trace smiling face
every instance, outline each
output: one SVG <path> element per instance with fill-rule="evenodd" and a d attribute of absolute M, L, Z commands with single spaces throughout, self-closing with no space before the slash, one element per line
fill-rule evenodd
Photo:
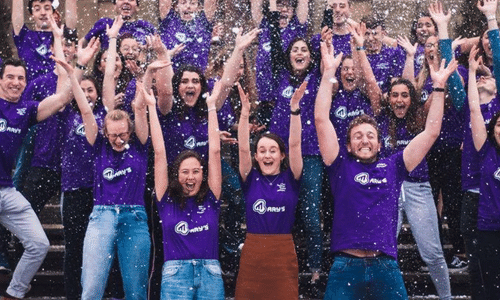
<path fill-rule="evenodd" d="M 280 13 L 280 18 L 279 22 L 280 28 L 284 28 L 288 26 L 289 22 L 293 16 L 293 12 L 294 10 L 292 5 L 290 1 L 288 0 L 282 0 L 277 2 L 277 8 Z"/>
<path fill-rule="evenodd" d="M 67 63 L 71 63 L 76 57 L 77 52 L 77 48 L 76 43 L 66 39 L 63 39 L 63 44 L 62 42 L 63 49 L 63 53 Z"/>
<path fill-rule="evenodd" d="M 407 113 L 410 106 L 411 102 L 410 92 L 407 86 L 403 84 L 394 85 L 389 93 L 389 103 L 392 110 L 396 117 L 401 119 L 405 117 Z"/>
<path fill-rule="evenodd" d="M 333 12 L 333 23 L 336 25 L 344 25 L 347 20 L 350 16 L 351 14 L 350 10 L 350 6 L 348 0 L 333 0 L 332 6 Z"/>
<path fill-rule="evenodd" d="M 135 0 L 116 0 L 115 5 L 115 11 L 117 15 L 121 15 L 125 21 L 133 18 L 137 12 L 137 1 Z"/>
<path fill-rule="evenodd" d="M 128 142 L 130 138 L 130 129 L 128 121 L 126 119 L 118 120 L 111 120 L 107 119 L 105 123 L 106 129 L 106 135 L 113 149 L 114 150 L 120 152 L 125 150 L 127 146 Z"/>
<path fill-rule="evenodd" d="M 115 69 L 114 78 L 117 79 L 120 75 L 123 67 L 122 62 L 119 56 L 120 55 L 116 55 L 115 62 Z M 105 70 L 106 63 L 108 55 L 108 51 L 105 51 L 102 55 L 98 69 L 104 74 Z"/>
<path fill-rule="evenodd" d="M 427 38 L 431 36 L 436 34 L 436 29 L 433 22 L 431 18 L 426 16 L 418 19 L 416 27 L 416 34 L 417 40 L 419 44 L 423 44 L 426 42 Z"/>
<path fill-rule="evenodd" d="M 92 108 L 95 107 L 98 98 L 98 94 L 96 88 L 94 84 L 91 80 L 82 80 L 80 84 L 80 86 L 82 89 L 87 99 L 87 100 Z"/>
<path fill-rule="evenodd" d="M 278 144 L 275 140 L 267 137 L 262 137 L 258 142 L 255 155 L 254 156 L 255 160 L 258 164 L 263 175 L 276 175 L 280 173 L 280 169 L 282 161 L 285 157 L 285 153 L 282 153 Z"/>
<path fill-rule="evenodd" d="M 311 62 L 311 54 L 307 44 L 303 41 L 299 40 L 292 45 L 290 53 L 290 60 L 293 71 L 298 74 L 302 74 L 306 72 Z"/>
<path fill-rule="evenodd" d="M 347 58 L 343 60 L 341 70 L 341 80 L 343 87 L 346 91 L 351 91 L 355 89 L 357 87 L 354 66 L 354 62 L 352 58 Z"/>
<path fill-rule="evenodd" d="M 200 190 L 201 185 L 203 181 L 203 169 L 201 164 L 199 160 L 194 157 L 188 157 L 182 161 L 179 167 L 178 180 L 182 187 L 184 195 L 188 197 L 197 195 Z"/>
<path fill-rule="evenodd" d="M 496 83 L 494 77 L 491 74 L 487 75 L 481 75 L 477 80 L 477 84 L 478 92 L 485 92 L 493 95 L 496 94 L 497 89 L 496 87 Z"/>
<path fill-rule="evenodd" d="M 201 93 L 201 82 L 199 74 L 195 72 L 184 71 L 179 85 L 178 91 L 181 98 L 188 107 L 194 107 Z"/>
<path fill-rule="evenodd" d="M 430 36 L 425 43 L 425 49 L 424 51 L 426 60 L 428 64 L 435 63 L 439 63 L 440 61 L 439 44 L 439 40 L 437 36 Z"/>
<path fill-rule="evenodd" d="M 366 123 L 362 123 L 355 126 L 350 130 L 350 141 L 347 147 L 349 152 L 354 156 L 359 159 L 363 162 L 370 163 L 375 161 L 380 150 L 381 144 L 378 138 L 378 134 L 377 130 L 373 125 Z"/>
<path fill-rule="evenodd" d="M 53 13 L 52 2 L 47 0 L 45 1 L 34 1 L 32 5 L 32 17 L 35 23 L 35 27 L 37 31 L 49 31 L 51 27 L 50 24 L 49 18 Z"/>
<path fill-rule="evenodd" d="M 121 41 L 119 50 L 126 60 L 134 60 L 134 61 L 138 59 L 140 52 L 140 46 L 138 42 L 133 38 L 126 38 Z"/>
<path fill-rule="evenodd" d="M 366 33 L 365 34 L 365 40 L 364 45 L 366 49 L 367 52 L 371 54 L 379 53 L 382 47 L 382 40 L 384 36 L 384 31 L 381 26 L 377 26 L 376 28 L 372 29 L 367 29 Z"/>
<path fill-rule="evenodd" d="M 10 102 L 18 102 L 26 86 L 26 73 L 24 67 L 20 66 L 6 65 L 4 70 L 4 74 L 0 80 L 0 97 Z"/>
<path fill-rule="evenodd" d="M 180 18 L 184 21 L 189 21 L 193 20 L 197 13 L 199 12 L 200 8 L 199 1 L 197 0 L 178 0 L 178 1 L 175 7 L 176 12 L 180 15 Z"/>

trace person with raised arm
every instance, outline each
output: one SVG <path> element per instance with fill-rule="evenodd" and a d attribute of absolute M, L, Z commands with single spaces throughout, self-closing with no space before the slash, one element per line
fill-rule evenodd
<path fill-rule="evenodd" d="M 269 5 L 275 5 L 276 9 L 272 10 L 263 6 L 264 0 L 250 1 L 252 17 L 255 25 L 259 27 L 262 31 L 259 36 L 259 47 L 256 55 L 256 81 L 259 101 L 269 101 L 272 96 L 271 84 L 269 84 L 272 80 L 271 39 L 271 27 L 273 24 L 270 19 L 273 13 L 279 15 L 279 27 L 281 39 L 280 41 L 282 49 L 287 49 L 291 41 L 298 37 L 306 38 L 308 24 L 309 0 L 275 0 L 269 1 Z"/>
<path fill-rule="evenodd" d="M 82 299 L 102 299 L 109 272 L 115 253 L 117 253 L 126 297 L 134 299 L 147 299 L 150 240 L 144 203 L 144 196 L 147 161 L 149 131 L 144 100 L 140 97 L 136 98 L 134 105 L 135 119 L 135 127 L 127 112 L 117 109 L 109 111 L 104 120 L 104 134 L 100 133 L 94 114 L 80 86 L 71 66 L 63 61 L 57 60 L 57 63 L 64 67 L 70 75 L 74 94 L 83 119 L 85 137 L 95 153 L 94 182 L 94 207 L 90 216 L 83 247 L 82 282 Z"/>
<path fill-rule="evenodd" d="M 169 172 L 167 166 L 167 154 L 162 132 L 157 113 L 156 100 L 151 92 L 142 91 L 146 99 L 150 115 L 151 135 L 154 150 L 155 190 L 159 214 L 162 221 L 163 233 L 164 259 L 161 288 L 161 299 L 207 299 L 224 300 L 224 287 L 219 259 L 218 241 L 221 186 L 222 181 L 220 143 L 216 107 L 216 103 L 221 91 L 221 84 L 216 84 L 212 94 L 207 97 L 208 117 L 208 137 L 209 141 L 208 158 L 208 166 L 198 153 L 192 150 L 185 150 L 176 157 Z"/>
<path fill-rule="evenodd" d="M 192 65 L 204 72 L 207 68 L 213 30 L 213 26 L 217 4 L 215 0 L 159 0 L 159 7 L 160 17 L 159 32 L 162 40 L 168 49 L 172 49 L 179 44 L 184 44 L 187 48 L 172 60 L 174 71 L 177 71 L 184 64 Z"/>
<path fill-rule="evenodd" d="M 469 81 L 468 98 L 470 114 L 470 121 L 473 143 L 479 157 L 480 167 L 480 193 L 477 214 L 477 248 L 480 276 L 470 280 L 476 280 L 484 286 L 484 300 L 500 299 L 500 255 L 500 201 L 500 177 L 499 173 L 500 165 L 500 112 L 497 111 L 485 127 L 486 122 L 482 114 L 481 102 L 496 96 L 494 80 L 490 77 L 482 76 L 476 81 L 477 70 L 482 62 L 482 56 L 476 59 L 479 50 L 473 47 L 469 61 Z M 496 1 L 485 1 L 485 6 Z M 498 28 L 496 33 L 498 37 Z"/>
<path fill-rule="evenodd" d="M 298 264 L 291 232 L 295 219 L 295 212 L 299 199 L 299 190 L 303 167 L 301 140 L 302 130 L 300 108 L 300 102 L 306 90 L 308 82 L 304 81 L 294 93 L 289 102 L 290 122 L 288 142 L 289 150 L 287 155 L 284 142 L 278 135 L 271 133 L 264 133 L 256 139 L 253 157 L 250 147 L 249 134 L 249 117 L 250 105 L 248 99 L 240 87 L 240 96 L 242 103 L 242 109 L 239 122 L 238 134 L 239 156 L 239 171 L 246 202 L 247 233 L 241 256 L 240 268 L 237 280 L 235 299 L 298 299 Z"/>
<path fill-rule="evenodd" d="M 146 37 L 157 33 L 154 25 L 147 21 L 141 19 L 137 19 L 137 12 L 139 8 L 140 0 L 113 0 L 115 14 L 114 18 L 105 17 L 98 20 L 84 37 L 85 42 L 89 42 L 94 37 L 100 40 L 102 49 L 109 49 L 109 38 L 107 34 L 107 30 L 108 26 L 111 27 L 115 20 L 120 17 L 124 20 L 123 25 L 119 29 L 119 34 L 129 33 L 144 45 L 146 42 Z"/>
<path fill-rule="evenodd" d="M 398 200 L 402 182 L 424 158 L 439 134 L 444 106 L 444 94 L 440 92 L 435 93 L 433 105 L 427 118 L 425 129 L 409 142 L 405 150 L 383 159 L 378 158 L 381 147 L 381 138 L 376 121 L 367 115 L 362 115 L 352 121 L 347 131 L 347 151 L 342 151 L 337 136 L 336 130 L 329 117 L 333 87 L 332 79 L 340 62 L 340 56 L 334 57 L 332 49 L 322 42 L 321 48 L 324 71 L 316 100 L 315 120 L 321 154 L 330 177 L 331 191 L 334 196 L 334 213 L 331 237 L 331 251 L 335 256 L 328 280 L 325 299 L 358 299 L 369 295 L 374 299 L 408 299 L 397 261 L 397 248 L 396 229 Z M 454 60 L 446 69 L 443 61 L 439 69 L 430 68 L 435 88 L 441 89 L 445 86 L 447 78 L 456 68 L 457 64 Z M 365 271 L 374 274 L 371 280 L 365 281 Z"/>
<path fill-rule="evenodd" d="M 36 215 L 27 200 L 13 185 L 11 174 L 13 165 L 23 139 L 30 126 L 42 121 L 56 113 L 70 101 L 70 84 L 61 84 L 57 93 L 39 102 L 27 99 L 21 101 L 21 96 L 26 86 L 26 68 L 22 61 L 14 59 L 5 59 L 0 67 L 0 121 L 2 130 L 0 132 L 0 158 L 3 163 L 0 168 L 0 196 L 2 209 L 0 215 L 0 223 L 19 238 L 25 250 L 13 273 L 11 281 L 3 299 L 16 299 L 23 298 L 28 291 L 30 282 L 42 263 L 49 248 L 49 242 Z M 62 82 L 66 82 L 66 77 L 64 71 L 58 79 Z"/>
<path fill-rule="evenodd" d="M 478 207 L 482 197 L 481 158 L 474 144 L 471 120 L 472 108 L 467 100 L 464 109 L 464 124 L 465 128 L 463 142 L 462 167 L 462 188 L 465 194 L 462 201 L 461 230 L 465 242 L 467 257 L 469 261 L 469 271 L 471 286 L 471 299 L 486 299 L 483 279 L 487 279 L 482 276 L 479 255 L 478 238 L 479 232 Z M 471 51 L 470 56 L 472 66 L 469 67 L 469 85 L 468 96 L 470 101 L 473 91 L 479 93 L 478 99 L 480 112 L 484 121 L 483 125 L 485 129 L 500 109 L 500 98 L 497 90 L 500 85 L 500 76 L 494 76 L 493 74 L 500 74 L 500 39 L 496 14 L 498 4 L 497 0 L 478 1 L 477 6 L 487 19 L 488 29 L 485 33 L 491 47 L 491 58 L 487 58 L 481 50 L 479 46 Z M 475 88 L 470 87 L 472 79 L 476 79 Z M 487 66 L 485 61 L 492 59 L 492 66 Z M 479 62 L 472 61 L 480 58 Z M 493 73 L 489 68 L 493 67 Z"/>

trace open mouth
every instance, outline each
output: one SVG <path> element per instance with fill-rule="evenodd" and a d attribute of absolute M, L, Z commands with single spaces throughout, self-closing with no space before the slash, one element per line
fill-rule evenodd
<path fill-rule="evenodd" d="M 271 167 L 273 164 L 273 162 L 263 162 L 264 166 L 269 167 Z"/>

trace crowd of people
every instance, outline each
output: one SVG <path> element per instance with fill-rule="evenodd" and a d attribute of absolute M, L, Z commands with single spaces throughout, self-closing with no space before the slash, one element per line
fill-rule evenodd
<path fill-rule="evenodd" d="M 321 32 L 308 36 L 309 0 L 250 0 L 254 29 L 233 29 L 234 42 L 216 52 L 212 46 L 221 30 L 217 17 L 217 0 L 158 0 L 159 27 L 137 17 L 140 0 L 114 0 L 115 18 L 101 18 L 79 41 L 77 0 L 66 0 L 63 22 L 56 0 L 30 0 L 27 7 L 34 24 L 31 30 L 24 22 L 23 0 L 12 0 L 12 22 L 18 57 L 2 58 L 0 73 L 0 273 L 10 273 L 8 247 L 11 231 L 25 247 L 3 299 L 22 299 L 30 289 L 30 283 L 49 250 L 49 242 L 37 217 L 49 199 L 60 194 L 65 244 L 64 269 L 65 292 L 68 299 L 102 299 L 108 281 L 121 282 L 125 299 L 151 299 L 156 290 L 161 299 L 225 299 L 223 273 L 237 273 L 235 299 L 299 299 L 299 266 L 293 236 L 294 228 L 302 228 L 307 250 L 306 264 L 313 284 L 319 281 L 324 262 L 323 243 L 328 239 L 334 260 L 330 269 L 324 299 L 409 299 L 397 258 L 397 240 L 404 212 L 440 299 L 452 299 L 449 269 L 468 266 L 472 299 L 500 299 L 500 188 L 500 78 L 500 38 L 497 19 L 497 0 L 479 0 L 476 7 L 484 14 L 485 30 L 479 37 L 451 40 L 447 30 L 452 14 L 435 1 L 412 22 L 411 37 L 388 37 L 383 20 L 367 15 L 357 22 L 351 19 L 351 3 L 347 0 L 326 0 Z M 443 252 L 442 220 L 448 222 L 450 250 Z M 159 257 L 161 261 L 161 284 L 150 284 Z M 234 255 L 232 263 L 220 261 L 222 251 Z M 324 201 L 331 201 L 331 211 L 325 211 Z M 332 231 L 326 240 L 323 227 Z"/>

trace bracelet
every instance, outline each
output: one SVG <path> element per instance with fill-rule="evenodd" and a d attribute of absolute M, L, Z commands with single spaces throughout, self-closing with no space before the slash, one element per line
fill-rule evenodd
<path fill-rule="evenodd" d="M 208 108 L 207 112 L 213 111 L 214 110 L 215 112 L 216 108 L 217 107 L 210 107 L 212 108 Z"/>
<path fill-rule="evenodd" d="M 434 87 L 433 87 L 432 91 L 435 92 L 445 92 L 445 89 L 444 88 Z"/>
<path fill-rule="evenodd" d="M 85 71 L 89 68 L 86 66 L 82 65 L 77 62 L 75 65 L 75 67 L 83 71 Z"/>
<path fill-rule="evenodd" d="M 356 47 L 356 49 L 357 51 L 366 50 L 365 46 L 360 46 Z"/>
<path fill-rule="evenodd" d="M 291 115 L 300 115 L 301 111 L 300 106 L 298 109 L 294 111 L 292 109 L 290 112 Z"/>
<path fill-rule="evenodd" d="M 487 16 L 486 18 L 488 21 L 495 20 L 496 20 L 496 15 L 489 15 L 491 16 Z"/>

